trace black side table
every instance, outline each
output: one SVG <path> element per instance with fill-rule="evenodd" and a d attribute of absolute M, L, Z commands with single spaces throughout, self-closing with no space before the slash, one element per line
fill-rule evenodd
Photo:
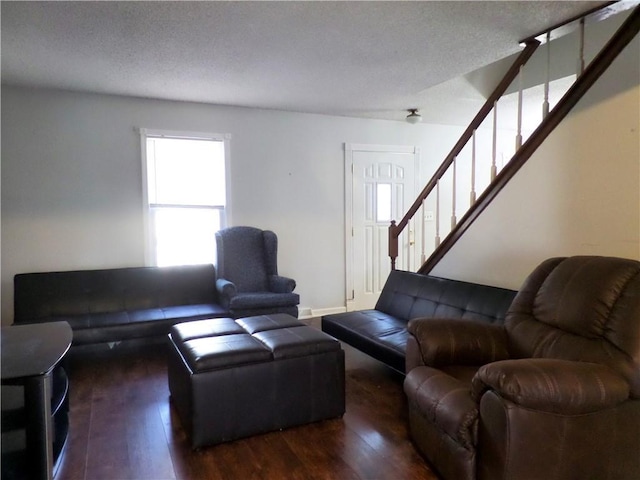
<path fill-rule="evenodd" d="M 54 462 L 53 431 L 52 400 L 52 373 L 69 349 L 72 341 L 72 330 L 66 321 L 5 327 L 1 328 L 1 373 L 2 385 L 19 385 L 24 387 L 24 409 L 26 428 L 26 448 L 29 472 L 29 478 L 52 479 Z M 68 389 L 64 388 L 65 402 Z M 66 383 L 66 374 L 63 379 Z M 63 435 L 66 439 L 66 430 Z M 60 432 L 55 432 L 57 437 Z"/>

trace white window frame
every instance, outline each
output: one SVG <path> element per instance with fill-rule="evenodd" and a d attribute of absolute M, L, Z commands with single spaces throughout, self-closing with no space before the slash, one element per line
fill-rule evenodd
<path fill-rule="evenodd" d="M 139 128 L 141 147 L 142 214 L 143 224 L 144 251 L 145 265 L 150 266 L 154 265 L 154 252 L 153 239 L 150 230 L 150 206 L 148 197 L 147 160 L 147 138 L 152 137 L 183 139 L 206 140 L 219 141 L 223 142 L 225 161 L 225 205 L 221 219 L 221 228 L 231 224 L 231 207 L 230 200 L 231 196 L 230 179 L 230 148 L 231 134 L 226 134 L 199 132 L 180 131 Z M 216 240 L 212 239 L 212 243 Z"/>

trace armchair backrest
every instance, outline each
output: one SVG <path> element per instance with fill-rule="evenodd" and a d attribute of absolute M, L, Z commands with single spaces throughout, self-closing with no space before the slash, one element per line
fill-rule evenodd
<path fill-rule="evenodd" d="M 545 261 L 531 273 L 516 296 L 507 314 L 505 322 L 509 340 L 509 347 L 513 356 L 523 358 L 530 357 L 563 359 L 605 364 L 629 380 L 632 396 L 640 399 L 640 261 L 609 257 L 578 256 L 562 258 L 553 258 Z"/>
<path fill-rule="evenodd" d="M 231 281 L 236 285 L 238 292 L 257 292 L 269 290 L 269 275 L 277 275 L 277 237 L 274 232 L 247 226 L 238 226 L 224 229 L 216 232 L 217 268 L 219 278 L 224 278 Z"/>

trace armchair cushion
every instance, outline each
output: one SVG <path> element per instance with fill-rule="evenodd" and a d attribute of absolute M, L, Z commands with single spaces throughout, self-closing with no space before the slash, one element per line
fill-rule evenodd
<path fill-rule="evenodd" d="M 632 398 L 640 398 L 640 336 L 638 332 L 638 322 L 629 320 L 640 318 L 640 262 L 621 258 L 605 257 L 576 256 L 567 258 L 554 258 L 546 260 L 527 278 L 511 306 L 505 325 L 508 331 L 510 351 L 515 358 L 534 357 L 554 358 L 603 364 L 621 373 L 631 383 Z"/>
<path fill-rule="evenodd" d="M 440 430 L 465 448 L 471 450 L 477 439 L 477 431 L 478 405 L 470 394 L 468 384 L 437 369 L 425 366 L 421 366 L 414 369 L 408 374 L 404 383 L 404 389 L 407 396 L 414 404 L 416 409 Z"/>
<path fill-rule="evenodd" d="M 224 279 L 216 279 L 216 288 L 219 294 L 225 301 L 227 306 L 229 301 L 233 297 L 237 294 L 237 289 L 234 283 L 228 280 Z"/>
<path fill-rule="evenodd" d="M 582 415 L 613 407 L 629 399 L 629 384 L 623 377 L 604 365 L 582 362 L 551 359 L 519 359 L 499 361 L 481 367 L 472 381 L 472 396 L 477 402 L 487 389 L 493 389 L 501 396 L 522 407 L 545 412 L 566 415 Z"/>
<path fill-rule="evenodd" d="M 408 330 L 417 340 L 422 358 L 424 364 L 432 367 L 443 367 L 449 365 L 474 365 L 478 366 L 495 361 L 509 358 L 506 332 L 503 326 L 490 324 L 472 320 L 460 320 L 454 321 L 444 318 L 425 318 L 411 320 L 408 325 Z"/>
<path fill-rule="evenodd" d="M 296 286 L 295 280 L 290 278 L 278 275 L 269 275 L 269 288 L 272 292 L 277 293 L 292 293 Z"/>
<path fill-rule="evenodd" d="M 230 308 L 233 310 L 259 308 L 265 307 L 267 305 L 272 308 L 279 307 L 285 307 L 295 305 L 299 302 L 299 294 L 290 293 L 253 292 L 255 293 L 239 293 L 230 299 Z"/>

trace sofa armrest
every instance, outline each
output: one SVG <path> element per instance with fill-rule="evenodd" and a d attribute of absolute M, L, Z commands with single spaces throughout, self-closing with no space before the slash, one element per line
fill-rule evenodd
<path fill-rule="evenodd" d="M 271 291 L 275 293 L 292 293 L 296 286 L 296 283 L 294 279 L 278 275 L 269 275 L 269 286 Z"/>
<path fill-rule="evenodd" d="M 232 282 L 228 280 L 223 278 L 216 279 L 216 289 L 219 295 L 220 300 L 223 307 L 228 308 L 230 300 L 237 294 L 237 289 L 236 285 Z"/>
<path fill-rule="evenodd" d="M 556 414 L 575 415 L 586 414 L 613 407 L 629 398 L 630 390 L 628 382 L 622 377 L 606 366 L 592 363 L 553 359 L 536 358 L 499 361 L 481 367 L 472 380 L 472 394 L 478 401 L 486 390 L 493 390 L 501 396 L 525 408 Z"/>
<path fill-rule="evenodd" d="M 408 325 L 408 331 L 416 338 L 422 360 L 425 365 L 437 368 L 450 365 L 480 365 L 509 358 L 506 331 L 502 325 L 495 325 L 477 321 L 469 320 L 438 318 L 412 319 Z"/>

